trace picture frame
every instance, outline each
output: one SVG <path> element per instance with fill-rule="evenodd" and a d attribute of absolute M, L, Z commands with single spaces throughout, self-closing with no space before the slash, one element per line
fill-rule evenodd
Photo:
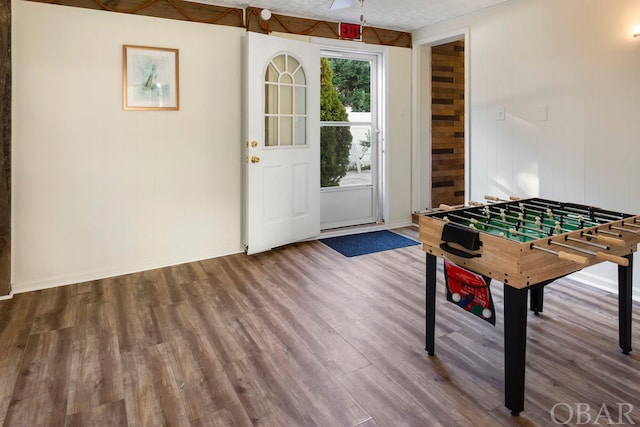
<path fill-rule="evenodd" d="M 130 45 L 123 45 L 123 110 L 179 110 L 179 49 Z"/>

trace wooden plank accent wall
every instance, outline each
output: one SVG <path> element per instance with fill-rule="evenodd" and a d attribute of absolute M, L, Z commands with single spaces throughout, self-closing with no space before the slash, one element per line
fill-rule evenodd
<path fill-rule="evenodd" d="M 0 158 L 0 296 L 9 295 L 11 288 L 11 272 L 10 268 L 11 260 L 11 99 L 12 95 L 11 86 L 12 81 L 11 68 L 11 0 L 0 0 L 0 147 L 2 151 Z"/>
<path fill-rule="evenodd" d="M 458 41 L 432 47 L 431 51 L 432 67 L 432 172 L 431 207 L 436 207 L 442 204 L 456 205 L 464 203 L 465 196 L 464 192 L 465 184 L 464 180 L 465 142 L 464 112 L 465 108 L 464 91 L 465 86 L 464 77 L 464 41 Z"/>
<path fill-rule="evenodd" d="M 239 27 L 244 27 L 244 13 L 243 9 L 225 7 L 180 0 L 107 0 L 103 1 L 99 0 L 30 0 L 30 1 L 108 11 L 179 20 Z"/>

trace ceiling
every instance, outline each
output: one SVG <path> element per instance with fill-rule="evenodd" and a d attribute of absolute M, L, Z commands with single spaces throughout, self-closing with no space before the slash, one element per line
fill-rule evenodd
<path fill-rule="evenodd" d="M 509 0 L 364 0 L 364 13 L 367 25 L 401 31 L 410 31 L 455 17 L 463 15 L 501 3 Z M 244 9 L 250 6 L 267 9 L 273 13 L 277 14 L 339 22 L 360 22 L 361 9 L 359 0 L 352 0 L 353 6 L 341 9 L 330 9 L 334 0 L 254 0 L 250 1 L 240 0 L 195 0 L 199 2 Z"/>

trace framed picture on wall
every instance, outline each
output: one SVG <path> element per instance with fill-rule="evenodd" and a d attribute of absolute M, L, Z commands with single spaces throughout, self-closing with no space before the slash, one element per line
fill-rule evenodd
<path fill-rule="evenodd" d="M 142 46 L 123 45 L 123 110 L 179 110 L 179 66 L 178 49 L 174 49 Z"/>

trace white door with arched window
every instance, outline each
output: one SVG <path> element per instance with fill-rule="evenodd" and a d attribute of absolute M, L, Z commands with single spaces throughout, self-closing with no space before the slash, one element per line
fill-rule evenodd
<path fill-rule="evenodd" d="M 320 233 L 320 207 L 319 196 L 320 176 L 319 101 L 320 83 L 319 46 L 278 37 L 249 32 L 247 36 L 246 64 L 247 70 L 245 168 L 245 245 L 248 254 L 265 251 L 278 246 L 316 236 Z"/>

